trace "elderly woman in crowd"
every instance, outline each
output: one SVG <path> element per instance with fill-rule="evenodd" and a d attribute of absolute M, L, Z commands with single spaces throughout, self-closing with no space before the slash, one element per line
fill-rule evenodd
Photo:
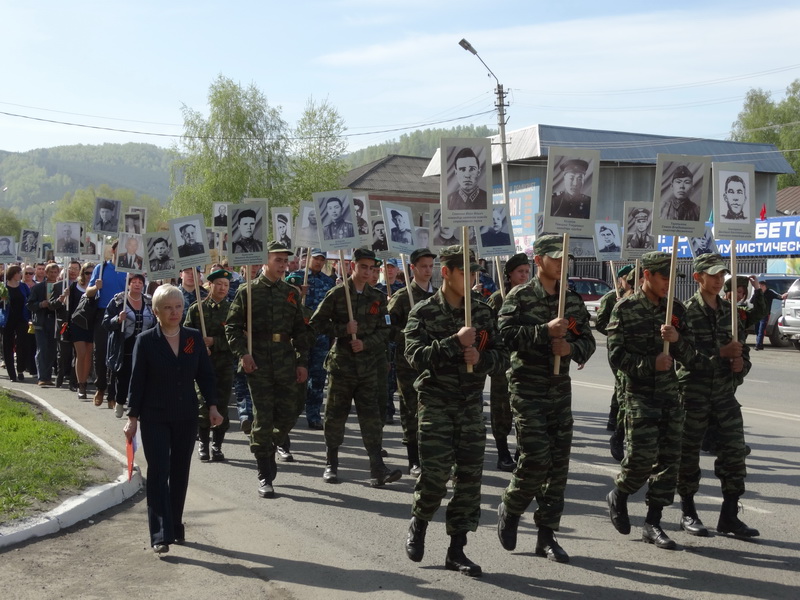
<path fill-rule="evenodd" d="M 143 448 L 147 462 L 147 503 L 151 546 L 157 554 L 168 552 L 170 543 L 182 544 L 185 539 L 185 529 L 182 520 L 193 448 L 198 426 L 198 399 L 194 385 L 195 381 L 208 407 L 210 426 L 219 426 L 224 419 L 217 409 L 212 365 L 201 332 L 181 326 L 184 304 L 182 291 L 173 285 L 161 285 L 153 295 L 153 309 L 158 321 L 157 326 L 139 335 L 134 348 L 129 400 L 128 420 L 123 430 L 129 440 L 134 437 L 140 420 Z"/>
<path fill-rule="evenodd" d="M 6 295 L 3 310 L 5 314 L 5 324 L 2 330 L 3 346 L 3 357 L 9 378 L 12 382 L 24 381 L 24 374 L 31 351 L 28 346 L 31 341 L 28 332 L 28 323 L 30 319 L 30 314 L 26 305 L 30 290 L 28 286 L 22 283 L 22 268 L 18 265 L 11 265 L 8 269 L 6 277 Z M 16 348 L 16 370 L 14 364 L 14 350 Z"/>

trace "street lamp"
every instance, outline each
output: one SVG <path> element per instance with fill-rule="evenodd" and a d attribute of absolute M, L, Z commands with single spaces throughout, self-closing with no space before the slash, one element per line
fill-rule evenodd
<path fill-rule="evenodd" d="M 500 137 L 501 153 L 501 159 L 500 163 L 501 169 L 502 189 L 506 210 L 509 210 L 510 204 L 508 178 L 508 162 L 507 158 L 505 124 L 506 126 L 505 107 L 505 94 L 504 89 L 498 78 L 478 54 L 477 50 L 465 39 L 462 38 L 459 43 L 462 48 L 476 56 L 496 81 L 496 105 L 498 113 L 498 124 Z M 505 288 L 502 277 L 500 277 L 499 260 L 497 257 L 495 262 L 502 295 L 505 299 Z M 510 225 L 510 214 L 507 215 Z"/>

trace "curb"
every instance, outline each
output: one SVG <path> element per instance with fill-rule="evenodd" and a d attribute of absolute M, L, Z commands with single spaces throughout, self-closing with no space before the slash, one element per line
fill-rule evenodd
<path fill-rule="evenodd" d="M 143 488 L 143 479 L 139 468 L 135 465 L 130 482 L 125 471 L 113 482 L 91 487 L 79 495 L 67 499 L 59 506 L 41 516 L 22 519 L 9 525 L 0 527 L 0 549 L 5 548 L 32 538 L 50 535 L 121 503 L 130 498 Z M 94 434 L 40 397 L 20 388 L 9 388 L 16 392 L 24 393 L 57 418 L 92 441 L 103 451 L 122 464 L 123 470 L 127 470 L 127 458 L 103 440 Z"/>

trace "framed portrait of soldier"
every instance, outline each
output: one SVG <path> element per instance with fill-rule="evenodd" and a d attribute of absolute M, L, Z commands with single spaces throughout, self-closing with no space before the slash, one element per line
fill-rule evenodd
<path fill-rule="evenodd" d="M 178 277 L 178 272 L 174 255 L 175 243 L 169 231 L 160 231 L 158 232 L 145 234 L 143 243 L 147 253 L 147 271 L 150 278 L 165 280 Z"/>
<path fill-rule="evenodd" d="M 320 249 L 328 251 L 346 250 L 355 247 L 359 240 L 355 223 L 355 213 L 352 201 L 352 196 L 350 190 L 338 190 L 326 192 L 314 193 L 313 197 L 320 226 Z"/>
<path fill-rule="evenodd" d="M 480 254 L 482 257 L 505 256 L 514 254 L 516 249 L 513 234 L 508 208 L 505 203 L 492 204 L 492 224 L 489 226 L 482 226 L 479 228 L 480 234 Z"/>
<path fill-rule="evenodd" d="M 125 212 L 123 219 L 123 232 L 131 234 L 141 235 L 143 231 L 142 224 L 142 215 L 138 212 Z"/>
<path fill-rule="evenodd" d="M 587 149 L 566 148 L 551 146 L 548 151 L 548 159 L 544 214 L 544 229 L 550 233 L 568 233 L 573 236 L 592 237 L 594 233 L 594 218 L 596 210 L 599 181 L 600 151 Z"/>
<path fill-rule="evenodd" d="M 122 210 L 121 201 L 102 198 L 97 198 L 95 202 L 95 208 L 91 231 L 105 235 L 115 235 L 120 231 L 119 222 Z"/>
<path fill-rule="evenodd" d="M 211 262 L 203 215 L 198 214 L 169 220 L 169 229 L 176 243 L 177 256 L 175 257 L 176 267 L 179 271 L 190 267 L 203 266 Z"/>
<path fill-rule="evenodd" d="M 10 236 L 0 236 L 0 263 L 6 264 L 14 261 L 17 255 L 16 252 L 16 241 L 14 237 Z"/>
<path fill-rule="evenodd" d="M 746 240 L 754 240 L 756 227 L 754 207 L 757 205 L 754 193 L 755 181 L 755 174 L 754 165 L 748 164 L 713 162 L 712 167 L 713 191 L 713 211 L 716 216 L 715 223 L 715 231 L 717 239 Z"/>
<path fill-rule="evenodd" d="M 414 232 L 417 248 L 430 248 L 430 227 L 414 227 Z"/>
<path fill-rule="evenodd" d="M 694 237 L 702 236 L 705 222 L 708 216 L 709 173 L 710 161 L 701 156 L 659 154 L 657 158 L 654 195 L 653 235 L 672 235 Z"/>
<path fill-rule="evenodd" d="M 594 223 L 594 236 L 596 252 L 596 257 L 598 261 L 615 261 L 620 259 L 622 252 L 621 230 L 619 221 L 603 221 Z"/>
<path fill-rule="evenodd" d="M 43 242 L 41 245 L 41 258 L 46 262 L 55 262 L 55 254 L 52 243 L 48 242 Z"/>
<path fill-rule="evenodd" d="M 454 245 L 460 245 L 462 238 L 462 227 L 449 227 L 441 223 L 441 212 L 438 208 L 433 211 L 433 236 L 431 243 L 430 249 L 439 249 Z M 470 248 L 478 252 L 478 239 L 476 234 L 475 227 L 469 227 L 469 238 Z"/>
<path fill-rule="evenodd" d="M 100 250 L 102 243 L 98 234 L 87 232 L 82 225 L 80 229 L 81 233 L 80 254 L 81 261 L 98 261 L 100 258 Z"/>
<path fill-rule="evenodd" d="M 80 257 L 80 234 L 82 227 L 81 222 L 56 222 L 56 254 L 63 257 L 76 258 Z"/>
<path fill-rule="evenodd" d="M 23 258 L 30 259 L 34 259 L 38 257 L 39 253 L 39 232 L 36 230 L 22 228 L 20 236 L 20 241 L 18 251 L 18 255 Z"/>
<path fill-rule="evenodd" d="M 130 207 L 129 212 L 132 213 L 139 213 L 140 217 L 139 221 L 142 234 L 146 232 L 147 228 L 147 207 Z"/>
<path fill-rule="evenodd" d="M 445 226 L 454 227 L 473 225 L 490 225 L 491 219 L 492 161 L 490 139 L 484 138 L 448 139 L 441 139 L 440 157 L 441 180 L 440 197 L 441 221 Z"/>
<path fill-rule="evenodd" d="M 291 250 L 295 248 L 293 241 L 293 228 L 292 211 L 291 207 L 271 207 L 273 234 L 272 239 L 281 243 Z"/>
<path fill-rule="evenodd" d="M 375 252 L 377 257 L 383 259 L 389 258 L 387 228 L 381 211 L 379 203 L 373 203 L 370 212 L 370 220 L 371 240 L 368 246 Z"/>
<path fill-rule="evenodd" d="M 294 229 L 294 240 L 296 247 L 309 248 L 318 247 L 319 241 L 316 212 L 313 202 L 307 201 L 300 201 Z"/>
<path fill-rule="evenodd" d="M 652 234 L 653 216 L 653 204 L 649 202 L 624 202 L 624 208 L 625 222 L 624 220 L 623 245 L 621 259 L 626 260 L 632 260 L 656 249 L 656 237 Z"/>
<path fill-rule="evenodd" d="M 249 201 L 243 204 L 234 204 L 230 206 L 228 225 L 229 229 L 228 240 L 230 244 L 229 259 L 229 265 L 234 266 L 261 264 L 266 263 L 266 241 L 268 225 L 267 216 L 267 205 L 265 201 Z"/>
<path fill-rule="evenodd" d="M 119 271 L 134 274 L 140 274 L 145 272 L 144 253 L 143 239 L 141 235 L 126 232 L 120 234 L 115 265 L 116 270 Z"/>
<path fill-rule="evenodd" d="M 695 258 L 703 254 L 718 252 L 715 240 L 714 232 L 710 224 L 706 224 L 705 228 L 704 235 L 699 237 L 692 237 L 688 239 L 692 257 Z"/>
<path fill-rule="evenodd" d="M 357 247 L 370 247 L 372 243 L 372 238 L 369 218 L 371 205 L 369 194 L 365 193 L 353 193 L 353 204 L 355 216 L 355 224 L 359 238 Z"/>
<path fill-rule="evenodd" d="M 410 207 L 401 204 L 389 202 L 381 202 L 381 212 L 383 217 L 384 223 L 388 224 L 388 236 L 387 240 L 389 252 L 394 255 L 401 254 L 410 255 L 416 248 L 412 223 L 412 215 Z"/>
<path fill-rule="evenodd" d="M 230 210 L 231 203 L 225 202 L 212 202 L 212 217 L 213 229 L 218 232 L 222 231 L 228 232 L 228 214 Z"/>

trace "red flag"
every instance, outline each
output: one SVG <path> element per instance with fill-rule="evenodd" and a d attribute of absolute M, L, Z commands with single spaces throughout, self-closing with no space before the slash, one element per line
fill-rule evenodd
<path fill-rule="evenodd" d="M 762 220 L 762 221 L 766 220 L 767 212 L 766 204 L 764 203 L 762 206 L 760 213 L 760 220 Z"/>

